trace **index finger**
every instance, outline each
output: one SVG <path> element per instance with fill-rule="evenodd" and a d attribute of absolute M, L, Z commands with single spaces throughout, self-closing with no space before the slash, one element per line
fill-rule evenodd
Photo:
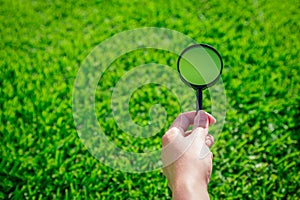
<path fill-rule="evenodd" d="M 191 111 L 189 112 L 181 113 L 174 121 L 171 126 L 170 128 L 175 127 L 176 127 L 180 130 L 184 132 L 188 130 L 186 129 L 190 128 L 188 127 L 194 123 L 194 118 L 196 114 L 196 111 Z"/>

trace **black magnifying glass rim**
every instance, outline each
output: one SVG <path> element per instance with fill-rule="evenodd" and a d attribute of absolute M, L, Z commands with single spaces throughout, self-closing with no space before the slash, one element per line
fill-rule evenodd
<path fill-rule="evenodd" d="M 221 56 L 219 52 L 213 47 L 207 44 L 194 44 L 183 50 L 183 51 L 180 55 L 177 62 L 177 69 L 179 73 L 181 79 L 184 83 L 190 87 L 194 88 L 195 89 L 202 89 L 202 90 L 212 86 L 213 85 L 218 81 L 222 73 L 223 67 L 223 61 Z M 193 48 L 198 48 L 196 47 L 201 47 L 210 49 L 214 51 L 217 55 L 219 58 L 221 63 L 221 67 L 219 75 L 211 82 L 207 84 L 202 85 L 198 85 L 194 84 L 191 83 L 186 80 L 185 79 L 181 74 L 180 69 L 180 61 L 184 54 L 188 51 Z"/>

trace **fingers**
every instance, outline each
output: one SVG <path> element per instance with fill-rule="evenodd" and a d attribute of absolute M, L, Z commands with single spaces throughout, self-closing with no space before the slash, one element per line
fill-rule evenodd
<path fill-rule="evenodd" d="M 208 120 L 208 125 L 212 125 L 212 124 L 216 123 L 216 119 L 210 114 L 202 110 L 200 110 L 195 117 L 194 126 L 197 125 L 195 126 L 199 126 L 205 128 L 207 128 L 208 127 L 206 123 L 206 120 Z"/>
<path fill-rule="evenodd" d="M 212 135 L 208 134 L 205 139 L 205 144 L 210 148 L 214 143 L 214 137 Z"/>
<path fill-rule="evenodd" d="M 194 119 L 194 123 L 193 130 L 197 129 L 198 127 L 205 128 L 203 129 L 208 128 L 209 123 L 208 116 L 205 111 L 200 110 L 197 114 Z"/>
<path fill-rule="evenodd" d="M 193 135 L 194 133 L 197 138 L 196 137 L 196 142 L 197 144 L 201 144 L 205 143 L 208 148 L 209 146 L 209 148 L 213 146 L 214 142 L 214 137 L 212 135 L 208 134 L 207 129 L 203 129 L 202 127 L 199 127 L 195 129 L 192 133 Z"/>
<path fill-rule="evenodd" d="M 175 120 L 171 126 L 171 128 L 176 127 L 180 130 L 181 130 L 183 134 L 184 134 L 184 133 L 188 128 L 192 123 L 193 125 L 195 114 L 197 113 L 194 111 L 190 111 L 192 112 L 186 112 L 179 115 Z"/>
<path fill-rule="evenodd" d="M 192 134 L 197 134 L 198 137 L 200 141 L 198 142 L 205 142 L 205 144 L 209 147 L 210 147 L 214 144 L 214 140 L 213 136 L 208 134 L 208 128 L 209 124 L 215 123 L 215 118 L 207 113 L 201 110 L 200 110 L 195 117 L 194 121 L 194 125 Z"/>
<path fill-rule="evenodd" d="M 180 135 L 184 136 L 186 131 L 191 124 L 193 124 L 194 119 L 196 112 L 194 111 L 190 111 L 192 112 L 186 112 L 181 114 L 176 118 L 168 131 L 163 135 L 162 140 L 162 145 L 163 147 L 175 140 L 176 136 L 178 136 L 178 134 L 182 134 Z"/>
<path fill-rule="evenodd" d="M 162 138 L 162 145 L 165 146 L 170 143 L 175 139 L 178 134 L 180 134 L 185 137 L 189 136 L 191 134 L 195 133 L 200 135 L 200 139 L 205 142 L 208 147 L 211 147 L 214 143 L 214 138 L 210 135 L 208 135 L 208 126 L 216 122 L 216 119 L 211 115 L 202 110 L 201 110 L 197 113 L 197 115 L 195 111 L 186 112 L 179 115 L 174 121 L 170 128 L 164 135 Z M 191 132 L 187 132 L 188 127 L 192 124 L 193 124 L 193 131 Z"/>

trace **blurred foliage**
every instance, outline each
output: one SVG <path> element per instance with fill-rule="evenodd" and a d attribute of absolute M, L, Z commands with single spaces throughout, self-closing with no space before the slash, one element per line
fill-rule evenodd
<path fill-rule="evenodd" d="M 222 79 L 225 85 L 228 104 L 227 109 L 226 123 L 212 150 L 214 154 L 214 168 L 209 189 L 212 199 L 299 199 L 300 189 L 299 154 L 300 84 L 299 0 L 278 1 L 254 1 L 209 1 L 205 0 L 195 1 L 124 1 L 54 1 L 2 0 L 0 8 L 0 132 L 1 140 L 0 153 L 0 199 L 166 199 L 170 199 L 171 195 L 161 171 L 155 171 L 142 174 L 126 173 L 109 168 L 91 156 L 77 135 L 72 114 L 72 91 L 77 72 L 83 60 L 96 45 L 119 32 L 142 27 L 164 27 L 182 32 L 200 43 L 209 43 L 221 52 L 225 63 Z M 111 65 L 110 71 L 103 75 L 106 81 L 100 82 L 96 97 L 97 101 L 96 107 L 99 123 L 104 126 L 107 135 L 121 146 L 126 142 L 128 149 L 151 148 L 159 148 L 161 136 L 168 125 L 152 139 L 130 140 L 118 130 L 113 118 L 109 118 L 110 108 L 109 90 L 124 73 L 138 63 L 147 63 L 155 59 L 159 63 L 175 66 L 176 60 L 163 57 L 157 52 L 150 50 L 130 53 L 127 58 L 121 58 Z M 139 124 L 147 124 L 149 120 L 148 112 L 153 104 L 162 104 L 168 113 L 169 124 L 180 111 L 175 97 L 164 88 L 150 83 L 133 94 L 130 103 L 130 113 L 134 121 Z M 114 70 L 114 66 L 128 62 L 122 69 Z M 99 95 L 99 90 L 106 92 L 107 96 Z"/>

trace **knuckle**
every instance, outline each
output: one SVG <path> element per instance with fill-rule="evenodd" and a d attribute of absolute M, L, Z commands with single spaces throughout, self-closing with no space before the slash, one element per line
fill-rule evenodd
<path fill-rule="evenodd" d="M 170 128 L 162 137 L 162 142 L 163 146 L 164 146 L 170 143 L 175 137 L 178 133 L 178 131 L 176 127 L 172 127 L 174 128 Z"/>
<path fill-rule="evenodd" d="M 214 137 L 211 135 L 207 135 L 205 139 L 206 144 L 210 147 L 214 144 Z"/>

